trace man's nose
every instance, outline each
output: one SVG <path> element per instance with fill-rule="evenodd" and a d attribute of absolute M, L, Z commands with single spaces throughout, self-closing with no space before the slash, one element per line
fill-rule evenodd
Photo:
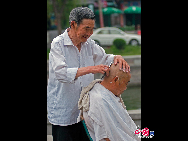
<path fill-rule="evenodd" d="M 90 36 L 93 34 L 93 30 L 90 30 L 87 35 Z"/>
<path fill-rule="evenodd" d="M 90 35 L 92 35 L 93 34 L 93 30 L 92 29 Z"/>

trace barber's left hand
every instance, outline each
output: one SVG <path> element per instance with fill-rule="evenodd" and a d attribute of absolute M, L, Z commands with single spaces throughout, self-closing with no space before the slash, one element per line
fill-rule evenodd
<path fill-rule="evenodd" d="M 119 64 L 120 70 L 122 70 L 122 66 L 123 66 L 123 70 L 125 73 L 125 69 L 126 67 L 126 72 L 130 72 L 130 66 L 128 64 L 121 55 L 116 55 L 114 58 L 114 63 L 116 66 L 119 61 L 120 66 Z"/>

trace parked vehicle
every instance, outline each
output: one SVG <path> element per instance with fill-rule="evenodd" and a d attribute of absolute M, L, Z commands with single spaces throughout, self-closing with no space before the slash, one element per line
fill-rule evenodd
<path fill-rule="evenodd" d="M 94 40 L 95 40 L 96 44 L 103 46 L 109 46 L 113 45 L 113 41 L 116 39 L 124 39 L 126 42 L 126 44 L 130 44 L 134 46 L 135 45 L 141 45 L 141 35 L 133 34 L 128 34 L 121 30 L 115 27 L 102 27 L 104 28 L 99 28 L 93 31 L 93 34 L 89 37 Z"/>

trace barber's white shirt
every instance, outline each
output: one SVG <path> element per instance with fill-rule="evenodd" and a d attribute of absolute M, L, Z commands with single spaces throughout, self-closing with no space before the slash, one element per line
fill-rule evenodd
<path fill-rule="evenodd" d="M 94 74 L 90 73 L 79 77 L 76 80 L 75 78 L 78 68 L 90 66 L 94 66 L 102 64 L 109 65 L 114 59 L 114 55 L 110 54 L 106 54 L 103 48 L 99 46 L 90 38 L 85 42 L 81 44 L 81 48 L 80 53 L 76 46 L 75 47 L 69 37 L 66 29 L 65 32 L 54 39 L 51 44 L 51 49 L 49 55 L 49 75 L 47 91 L 47 101 L 48 119 L 51 124 L 65 126 L 73 124 L 77 122 L 77 118 L 79 114 L 80 110 L 78 108 L 78 102 L 82 88 L 88 86 L 94 79 Z"/>

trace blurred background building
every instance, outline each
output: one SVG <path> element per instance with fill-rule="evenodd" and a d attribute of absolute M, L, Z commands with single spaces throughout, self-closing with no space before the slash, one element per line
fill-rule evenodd
<path fill-rule="evenodd" d="M 109 7 L 110 7 L 118 9 L 122 11 L 122 13 L 110 12 L 112 13 L 105 14 L 105 12 L 103 12 L 103 18 L 104 26 L 107 27 L 118 27 L 133 26 L 135 31 L 136 29 L 137 31 L 137 27 L 141 28 L 141 4 L 141 0 L 99 0 L 102 2 L 101 3 L 102 9 L 106 8 L 108 11 Z M 69 27 L 68 22 L 69 14 L 72 9 L 79 6 L 88 7 L 95 13 L 96 17 L 96 22 L 95 27 L 97 28 L 101 27 L 100 26 L 99 14 L 97 14 L 97 11 L 99 8 L 98 0 L 74 0 L 70 0 L 66 5 L 67 10 L 63 13 L 64 15 L 62 19 L 61 25 L 62 29 Z M 47 0 L 47 30 L 52 30 L 57 29 L 57 20 L 55 16 L 52 1 L 54 0 Z M 125 12 L 126 8 L 128 11 L 129 9 L 133 11 L 131 12 L 132 11 Z M 140 10 L 137 11 L 137 8 L 140 8 Z"/>

